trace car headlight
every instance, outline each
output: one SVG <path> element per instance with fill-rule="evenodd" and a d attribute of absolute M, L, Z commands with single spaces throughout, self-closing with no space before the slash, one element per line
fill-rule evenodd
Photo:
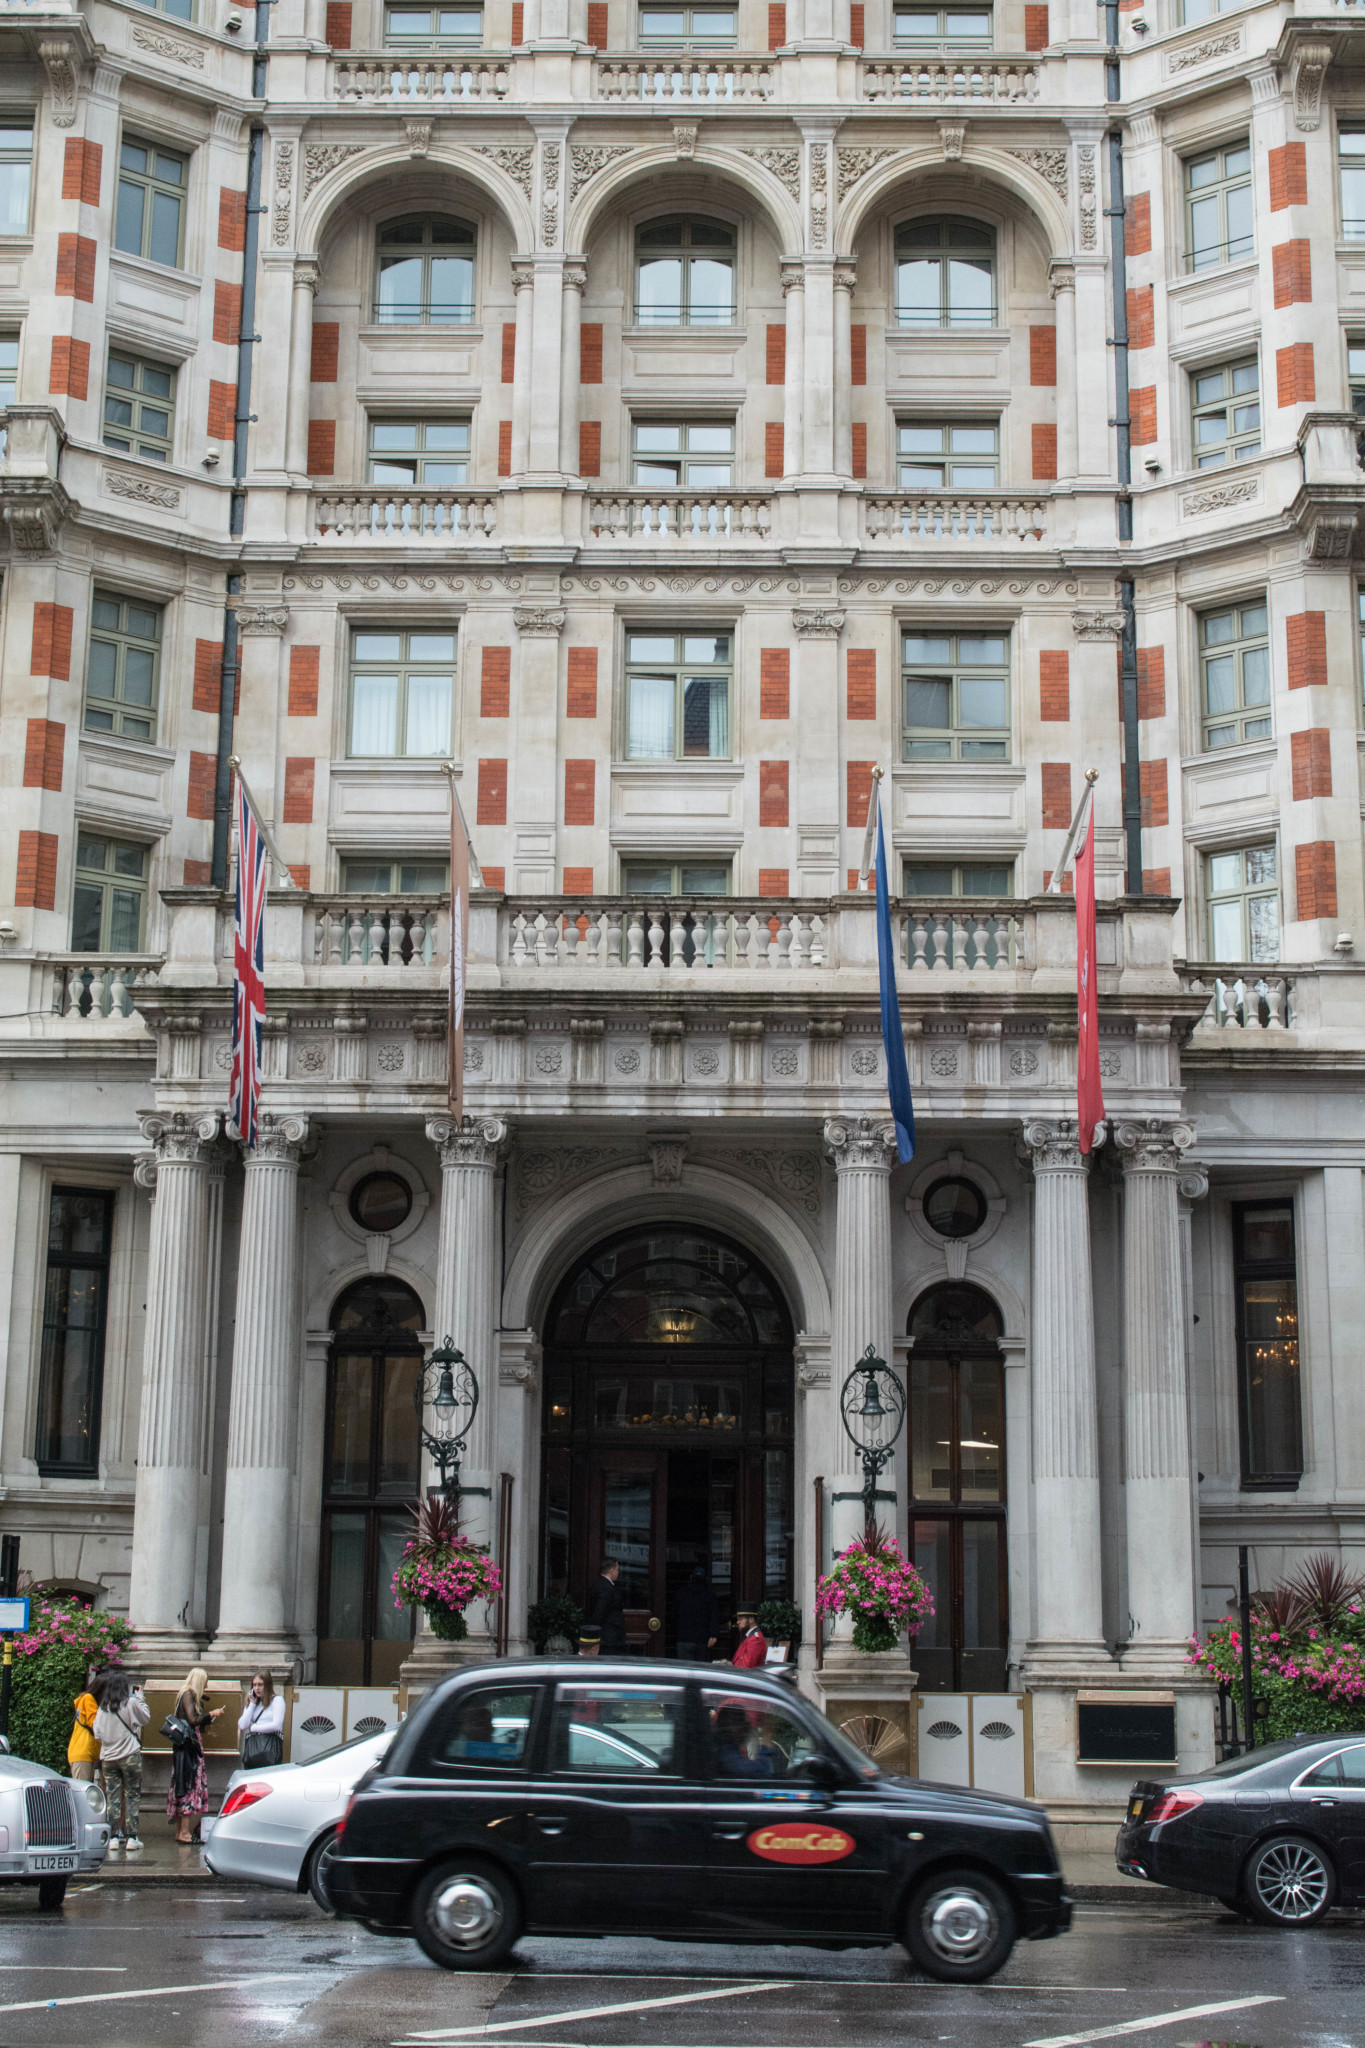
<path fill-rule="evenodd" d="M 90 1808 L 95 1815 L 99 1816 L 105 1813 L 107 1804 L 105 1795 L 98 1785 L 92 1782 L 87 1782 L 84 1788 L 86 1798 Z"/>

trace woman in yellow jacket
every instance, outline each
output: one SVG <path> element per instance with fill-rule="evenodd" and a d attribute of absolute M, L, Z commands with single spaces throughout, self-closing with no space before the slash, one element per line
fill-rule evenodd
<path fill-rule="evenodd" d="M 73 1780 L 94 1781 L 101 1754 L 100 1745 L 93 1735 L 93 1725 L 100 1703 L 87 1683 L 87 1689 L 74 1700 L 74 1722 L 67 1753 L 70 1776 Z"/>

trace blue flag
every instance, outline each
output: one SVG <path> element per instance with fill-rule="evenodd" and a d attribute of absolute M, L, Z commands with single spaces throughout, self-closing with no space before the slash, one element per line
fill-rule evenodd
<path fill-rule="evenodd" d="M 875 867 L 881 1022 L 887 1069 L 888 1094 L 894 1122 L 900 1163 L 909 1163 L 915 1154 L 915 1129 L 913 1105 L 896 984 L 894 945 L 890 918 L 889 895 L 882 820 L 878 798 L 877 843 Z"/>

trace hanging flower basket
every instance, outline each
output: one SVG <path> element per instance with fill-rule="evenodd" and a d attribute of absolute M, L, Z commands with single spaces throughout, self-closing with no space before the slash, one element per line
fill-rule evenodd
<path fill-rule="evenodd" d="M 417 1528 L 407 1543 L 392 1582 L 396 1607 L 422 1605 L 432 1633 L 442 1641 L 463 1641 L 469 1634 L 463 1610 L 474 1601 L 492 1602 L 502 1593 L 501 1575 L 486 1553 L 460 1534 L 455 1513 L 445 1500 L 426 1502 L 416 1515 Z"/>
<path fill-rule="evenodd" d="M 858 1538 L 835 1558 L 831 1571 L 817 1584 L 816 1613 L 821 1617 L 849 1612 L 853 1618 L 853 1647 L 871 1653 L 895 1650 L 901 1633 L 907 1631 L 913 1637 L 935 1611 L 933 1596 L 926 1582 L 902 1554 L 896 1541 L 875 1530 L 869 1538 Z"/>

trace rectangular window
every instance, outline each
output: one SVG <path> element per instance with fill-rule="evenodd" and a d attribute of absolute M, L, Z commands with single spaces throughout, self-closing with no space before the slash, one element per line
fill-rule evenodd
<path fill-rule="evenodd" d="M 174 368 L 111 350 L 107 367 L 103 441 L 105 446 L 160 462 L 169 462 L 173 456 L 174 414 L 176 375 Z"/>
<path fill-rule="evenodd" d="M 1254 250 L 1251 154 L 1248 142 L 1240 141 L 1185 161 L 1185 180 L 1187 237 L 1186 268 L 1195 271 L 1247 258 Z"/>
<path fill-rule="evenodd" d="M 93 1477 L 98 1475 L 101 1402 L 114 1192 L 54 1187 L 50 1196 L 35 1459 L 43 1476 Z"/>
<path fill-rule="evenodd" d="M 628 633 L 627 639 L 627 756 L 631 761 L 729 757 L 732 641 L 728 633 L 693 632 L 683 633 Z"/>
<path fill-rule="evenodd" d="M 625 861 L 622 868 L 622 893 L 668 896 L 727 896 L 730 892 L 731 872 L 729 862 L 665 861 Z"/>
<path fill-rule="evenodd" d="M 471 428 L 468 420 L 435 421 L 371 419 L 369 423 L 369 482 L 383 487 L 437 491 L 464 488 L 468 482 Z"/>
<path fill-rule="evenodd" d="M 0 235 L 25 235 L 29 232 L 32 179 L 33 123 L 0 116 Z"/>
<path fill-rule="evenodd" d="M 1342 236 L 1349 239 L 1365 237 L 1365 128 L 1340 129 L 1338 141 Z"/>
<path fill-rule="evenodd" d="M 905 633 L 901 647 L 904 715 L 903 759 L 907 761 L 1001 761 L 1010 757 L 1008 639 L 1006 635 Z"/>
<path fill-rule="evenodd" d="M 136 4 L 142 5 L 153 11 L 159 11 L 179 20 L 191 21 L 196 18 L 195 0 L 136 0 Z"/>
<path fill-rule="evenodd" d="M 901 422 L 897 426 L 898 489 L 907 490 L 955 491 L 998 488 L 999 481 L 999 431 L 997 422 L 951 423 Z"/>
<path fill-rule="evenodd" d="M 1191 375 L 1192 449 L 1197 468 L 1205 469 L 1248 458 L 1260 453 L 1260 411 L 1258 365 L 1255 357 Z"/>
<path fill-rule="evenodd" d="M 986 327 L 996 324 L 995 279 L 996 231 L 976 221 L 958 217 L 930 218 L 905 222 L 895 231 L 896 319 L 901 326 Z"/>
<path fill-rule="evenodd" d="M 1279 927 L 1280 923 L 1276 849 L 1273 843 L 1212 854 L 1206 857 L 1206 901 L 1210 959 L 1217 963 L 1275 963 L 1280 957 Z"/>
<path fill-rule="evenodd" d="M 704 423 L 676 421 L 635 421 L 632 428 L 633 483 L 639 488 L 701 490 L 728 488 L 732 484 L 735 435 L 734 422 Z"/>
<path fill-rule="evenodd" d="M 917 7 L 898 7 L 893 11 L 895 45 L 945 46 L 955 48 L 987 48 L 993 42 L 993 14 L 990 7 Z"/>
<path fill-rule="evenodd" d="M 1348 338 L 1348 375 L 1350 403 L 1357 418 L 1365 423 L 1365 335 Z"/>
<path fill-rule="evenodd" d="M 1290 1201 L 1235 1203 L 1232 1208 L 1242 1486 L 1296 1488 L 1303 1466 L 1294 1215 Z"/>
<path fill-rule="evenodd" d="M 97 590 L 93 600 L 86 682 L 85 729 L 148 742 L 154 738 L 163 616 L 160 607 Z"/>
<path fill-rule="evenodd" d="M 481 6 L 427 7 L 398 5 L 385 8 L 384 42 L 389 47 L 441 48 L 481 46 L 483 41 L 483 11 Z"/>
<path fill-rule="evenodd" d="M 1008 863 L 994 865 L 977 863 L 933 864 L 906 861 L 904 868 L 904 895 L 911 897 L 968 897 L 997 898 L 1012 896 L 1013 866 Z"/>
<path fill-rule="evenodd" d="M 143 950 L 147 896 L 148 847 L 101 836 L 84 829 L 78 833 L 72 916 L 72 951 L 95 954 L 136 953 Z"/>
<path fill-rule="evenodd" d="M 1180 15 L 1182 25 L 1192 25 L 1211 18 L 1222 10 L 1222 0 L 1182 0 Z"/>
<path fill-rule="evenodd" d="M 342 867 L 342 888 L 345 893 L 372 896 L 390 895 L 443 894 L 448 886 L 448 864 L 445 860 L 433 861 L 370 859 L 344 860 Z"/>
<path fill-rule="evenodd" d="M 1272 734 L 1270 664 L 1267 608 L 1264 599 L 1199 615 L 1199 636 L 1203 713 L 1203 745 L 1211 751 L 1246 741 L 1268 738 Z"/>
<path fill-rule="evenodd" d="M 452 632 L 355 629 L 352 639 L 350 755 L 355 756 L 447 756 L 450 749 L 456 633 Z"/>
<path fill-rule="evenodd" d="M 681 1687 L 596 1684 L 561 1685 L 555 1702 L 551 1769 L 614 1778 L 657 1778 L 659 1774 L 679 1775 L 683 1761 L 685 1693 Z"/>
<path fill-rule="evenodd" d="M 0 331 L 0 415 L 14 402 L 16 393 L 19 343 L 19 334 L 17 330 Z M 7 435 L 1 418 L 0 420 L 0 460 L 4 457 L 7 444 Z"/>
<path fill-rule="evenodd" d="M 187 163 L 185 156 L 127 136 L 121 144 L 113 245 L 119 250 L 174 268 L 181 267 Z"/>
<path fill-rule="evenodd" d="M 735 7 L 644 5 L 639 12 L 639 40 L 641 49 L 664 48 L 674 50 L 734 48 L 738 41 L 738 16 Z"/>

